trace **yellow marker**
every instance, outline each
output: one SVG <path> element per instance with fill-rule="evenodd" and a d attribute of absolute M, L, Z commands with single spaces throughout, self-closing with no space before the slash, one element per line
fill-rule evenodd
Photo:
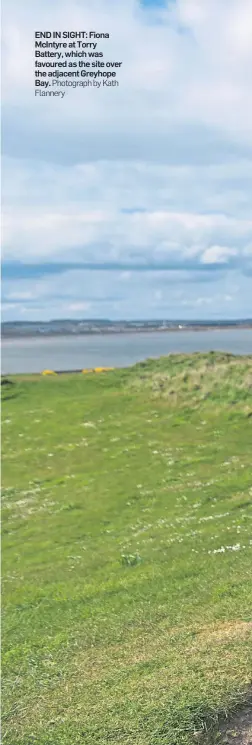
<path fill-rule="evenodd" d="M 95 370 L 96 373 L 109 371 L 114 369 L 115 368 L 107 367 L 99 367 L 95 368 Z"/>
<path fill-rule="evenodd" d="M 42 373 L 42 375 L 56 375 L 58 374 L 54 371 L 50 370 L 44 370 Z"/>

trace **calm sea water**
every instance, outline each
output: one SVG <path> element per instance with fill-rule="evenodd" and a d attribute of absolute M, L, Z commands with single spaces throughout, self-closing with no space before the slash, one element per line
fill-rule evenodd
<path fill-rule="evenodd" d="M 29 373 L 37 373 L 45 369 L 60 370 L 74 370 L 99 366 L 125 367 L 149 357 L 157 357 L 171 353 L 218 350 L 238 354 L 252 354 L 252 329 L 228 330 L 161 332 L 116 335 L 94 336 L 70 336 L 66 337 L 2 340 L 2 374 Z"/>

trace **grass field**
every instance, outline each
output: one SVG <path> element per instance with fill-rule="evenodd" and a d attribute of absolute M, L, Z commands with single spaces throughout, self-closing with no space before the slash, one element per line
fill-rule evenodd
<path fill-rule="evenodd" d="M 252 632 L 251 579 L 252 539 L 251 532 L 252 358 L 210 353 L 187 356 L 179 355 L 139 364 L 130 369 L 86 375 L 12 377 L 13 384 L 2 386 L 2 439 L 3 659 L 3 744 L 11 745 L 188 745 L 218 742 L 218 721 L 244 704 L 251 693 L 251 642 Z"/>

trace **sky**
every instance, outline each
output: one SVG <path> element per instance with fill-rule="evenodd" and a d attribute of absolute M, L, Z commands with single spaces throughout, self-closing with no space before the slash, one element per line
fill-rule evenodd
<path fill-rule="evenodd" d="M 169 319 L 218 319 L 247 318 L 252 316 L 252 109 L 251 83 L 252 63 L 252 0 L 78 0 L 3 0 L 2 23 L 2 320 L 48 320 L 52 318 Z M 110 33 L 106 57 L 122 61 L 118 88 L 69 89 L 64 98 L 34 97 L 34 31 L 53 30 L 78 30 L 87 29 Z"/>

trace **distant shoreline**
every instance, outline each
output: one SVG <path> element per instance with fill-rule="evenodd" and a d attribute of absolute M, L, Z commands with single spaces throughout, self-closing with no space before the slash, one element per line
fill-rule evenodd
<path fill-rule="evenodd" d="M 5 341 L 25 339 L 41 339 L 75 337 L 86 337 L 117 336 L 145 334 L 161 333 L 163 334 L 168 333 L 191 332 L 227 331 L 240 330 L 252 330 L 252 323 L 236 324 L 231 325 L 211 325 L 203 326 L 199 325 L 191 326 L 164 327 L 142 328 L 127 328 L 119 330 L 112 330 L 108 328 L 95 331 L 86 331 L 86 330 L 74 332 L 65 330 L 64 332 L 60 333 L 56 331 L 51 333 L 47 331 L 42 333 L 35 332 L 27 333 L 7 333 L 2 331 L 2 342 Z"/>

